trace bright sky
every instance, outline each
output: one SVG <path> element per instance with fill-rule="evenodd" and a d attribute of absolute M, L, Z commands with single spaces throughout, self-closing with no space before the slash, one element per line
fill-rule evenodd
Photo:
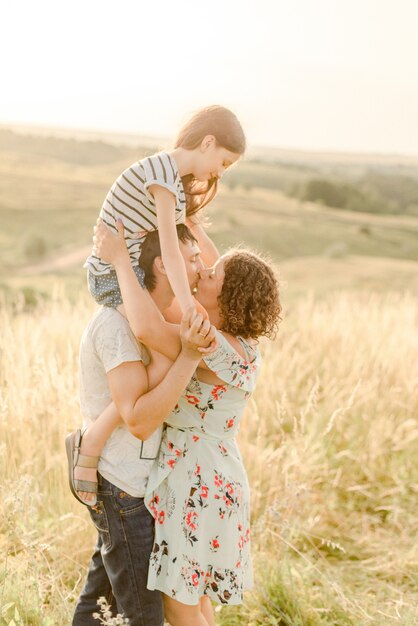
<path fill-rule="evenodd" d="M 22 123 L 109 130 L 173 137 L 181 124 L 196 109 L 207 104 L 221 103 L 235 110 L 245 129 L 250 144 L 304 149 L 404 153 L 418 154 L 418 1 L 412 0 L 210 0 L 204 3 L 197 0 L 100 0 L 74 0 L 64 3 L 53 0 L 17 0 L 1 4 L 2 35 L 0 39 L 1 71 L 0 123 Z"/>

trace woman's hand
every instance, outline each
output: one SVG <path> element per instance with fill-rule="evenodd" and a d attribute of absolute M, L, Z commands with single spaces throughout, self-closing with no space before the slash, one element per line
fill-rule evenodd
<path fill-rule="evenodd" d="M 124 226 L 121 220 L 117 220 L 117 235 L 113 234 L 109 229 L 99 217 L 94 228 L 93 245 L 93 253 L 101 259 L 115 266 L 119 260 L 124 260 L 129 256 L 126 245 L 124 234 Z"/>

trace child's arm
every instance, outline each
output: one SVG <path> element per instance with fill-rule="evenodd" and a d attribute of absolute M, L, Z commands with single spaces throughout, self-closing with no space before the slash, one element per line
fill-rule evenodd
<path fill-rule="evenodd" d="M 174 293 L 177 298 L 183 313 L 195 305 L 190 292 L 190 288 L 183 258 L 180 252 L 175 221 L 175 198 L 170 191 L 158 185 L 150 185 L 149 192 L 154 196 L 156 207 L 158 228 L 161 250 L 161 256 L 169 281 Z"/>
<path fill-rule="evenodd" d="M 196 238 L 201 252 L 201 258 L 206 267 L 211 267 L 219 259 L 220 255 L 218 250 L 214 243 L 210 238 L 201 224 L 193 220 L 193 216 L 186 219 L 186 224 Z"/>

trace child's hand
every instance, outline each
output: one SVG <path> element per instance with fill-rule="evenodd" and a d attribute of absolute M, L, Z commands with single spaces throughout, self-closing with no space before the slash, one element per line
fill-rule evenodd
<path fill-rule="evenodd" d="M 99 217 L 94 228 L 93 245 L 93 254 L 94 254 L 106 262 L 115 265 L 119 260 L 127 257 L 128 253 L 124 236 L 124 226 L 121 220 L 117 220 L 117 233 L 115 236 Z"/>
<path fill-rule="evenodd" d="M 198 350 L 200 353 L 202 358 L 207 355 L 212 353 L 216 351 L 219 346 L 219 341 L 216 334 L 216 328 L 213 325 L 212 328 L 215 332 L 214 332 L 212 337 L 211 338 L 211 342 L 208 347 L 199 347 Z"/>
<path fill-rule="evenodd" d="M 203 318 L 203 319 L 210 327 L 210 335 L 206 338 L 212 340 L 204 346 L 202 345 L 198 347 L 198 349 L 202 356 L 215 352 L 219 346 L 219 342 L 217 338 L 216 332 L 217 330 L 215 326 L 211 326 L 209 320 L 209 316 L 205 308 L 194 298 L 193 298 L 196 309 L 195 310 L 195 315 L 200 314 Z"/>
<path fill-rule="evenodd" d="M 216 336 L 216 328 L 210 324 L 209 320 L 205 320 L 202 315 L 198 313 L 191 307 L 183 316 L 180 327 L 180 334 L 182 345 L 182 349 L 184 353 L 193 358 L 200 360 L 201 356 L 198 348 L 207 348 L 211 346 Z"/>

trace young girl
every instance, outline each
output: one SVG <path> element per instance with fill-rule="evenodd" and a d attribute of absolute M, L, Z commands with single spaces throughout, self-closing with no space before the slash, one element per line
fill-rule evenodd
<path fill-rule="evenodd" d="M 203 260 L 210 267 L 220 254 L 194 216 L 216 195 L 218 182 L 225 170 L 238 160 L 245 150 L 245 135 L 237 118 L 229 109 L 219 106 L 210 106 L 199 111 L 184 125 L 178 136 L 173 150 L 146 157 L 125 170 L 113 184 L 106 197 L 100 213 L 100 218 L 113 232 L 117 233 L 117 221 L 122 220 L 125 227 L 125 240 L 133 269 L 140 284 L 144 286 L 142 269 L 138 264 L 142 244 L 148 231 L 158 230 L 161 248 L 161 257 L 178 304 L 183 314 L 196 304 L 191 294 L 184 263 L 179 247 L 176 225 L 187 222 L 198 242 Z M 112 266 L 96 255 L 94 249 L 84 265 L 88 270 L 88 282 L 90 292 L 98 304 L 118 308 L 123 313 L 121 293 L 116 274 Z M 97 462 L 94 451 L 80 442 L 73 478 L 74 495 L 85 505 L 95 505 L 97 483 L 92 480 Z M 102 432 L 107 440 L 105 427 Z"/>
<path fill-rule="evenodd" d="M 231 111 L 221 106 L 210 106 L 199 111 L 185 124 L 178 136 L 173 150 L 146 157 L 122 172 L 107 194 L 100 213 L 100 218 L 116 233 L 116 221 L 121 218 L 125 226 L 125 238 L 132 265 L 139 281 L 143 285 L 143 270 L 137 265 L 146 232 L 158 229 L 163 259 L 171 286 L 183 313 L 194 304 L 188 283 L 184 263 L 180 253 L 176 231 L 176 224 L 187 223 L 197 238 L 205 262 L 210 266 L 218 256 L 216 248 L 194 217 L 216 194 L 218 181 L 226 170 L 245 152 L 245 137 L 239 121 Z M 89 290 L 98 303 L 107 306 L 117 307 L 123 303 L 116 275 L 113 267 L 92 253 L 86 261 L 85 266 L 88 270 Z"/>

